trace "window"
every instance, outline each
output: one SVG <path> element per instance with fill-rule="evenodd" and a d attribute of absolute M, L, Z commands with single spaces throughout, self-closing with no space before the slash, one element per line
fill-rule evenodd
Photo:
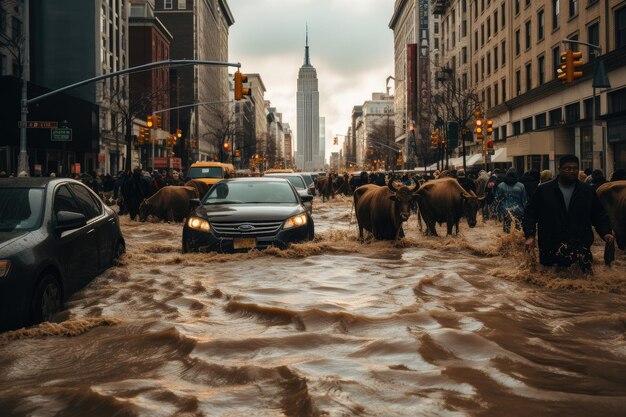
<path fill-rule="evenodd" d="M 533 121 L 532 117 L 530 117 L 523 120 L 523 128 L 524 132 L 529 132 L 533 130 Z"/>
<path fill-rule="evenodd" d="M 481 28 L 481 46 L 483 46 L 485 42 L 484 23 L 483 25 L 482 23 Z"/>
<path fill-rule="evenodd" d="M 478 48 L 478 33 L 477 31 L 475 33 L 474 46 L 475 52 Z"/>
<path fill-rule="evenodd" d="M 502 100 L 503 102 L 506 101 L 507 94 L 506 87 L 506 79 L 504 79 L 501 81 L 502 93 Z"/>
<path fill-rule="evenodd" d="M 478 17 L 478 3 L 476 0 L 474 3 L 475 8 L 474 6 L 474 19 L 477 19 Z"/>
<path fill-rule="evenodd" d="M 549 113 L 550 126 L 552 127 L 560 125 L 562 122 L 562 109 L 560 108 L 556 108 L 558 109 L 551 110 Z"/>
<path fill-rule="evenodd" d="M 499 102 L 499 91 L 497 83 L 495 83 L 493 88 L 494 94 L 494 105 L 496 105 L 497 106 Z"/>
<path fill-rule="evenodd" d="M 21 39 L 22 33 L 22 22 L 18 19 L 14 17 L 12 17 L 12 39 L 17 41 Z"/>
<path fill-rule="evenodd" d="M 435 34 L 439 34 L 439 22 L 435 22 L 434 25 L 434 32 Z"/>
<path fill-rule="evenodd" d="M 576 52 L 579 50 L 579 44 L 575 43 L 570 43 L 569 45 L 569 49 Z M 576 41 L 579 39 L 578 34 L 574 34 L 576 35 L 571 35 L 566 38 Z"/>
<path fill-rule="evenodd" d="M 164 0 L 164 9 L 172 9 L 173 7 L 173 0 Z"/>
<path fill-rule="evenodd" d="M 535 116 L 535 128 L 538 129 L 542 129 L 546 127 L 546 113 L 542 113 Z"/>
<path fill-rule="evenodd" d="M 538 59 L 538 85 L 543 85 L 545 82 L 545 56 L 540 56 Z"/>
<path fill-rule="evenodd" d="M 580 120 L 580 106 L 578 102 L 565 106 L 566 123 L 572 123 L 576 122 Z"/>
<path fill-rule="evenodd" d="M 516 95 L 520 95 L 521 93 L 521 71 L 519 70 L 518 69 L 515 73 L 515 77 L 516 83 L 515 88 L 516 86 Z"/>
<path fill-rule="evenodd" d="M 462 64 L 467 64 L 467 47 L 462 47 Z"/>
<path fill-rule="evenodd" d="M 498 32 L 498 10 L 495 10 L 494 13 L 494 26 L 493 31 L 494 29 L 494 34 L 497 34 Z"/>
<path fill-rule="evenodd" d="M 481 59 L 481 80 L 483 80 L 485 76 L 485 59 L 483 56 Z"/>
<path fill-rule="evenodd" d="M 506 2 L 503 2 L 501 6 L 501 27 L 504 28 L 506 24 L 506 20 L 505 7 Z"/>
<path fill-rule="evenodd" d="M 520 10 L 520 0 L 514 0 L 514 5 L 515 15 L 519 14 Z"/>
<path fill-rule="evenodd" d="M 66 185 L 62 185 L 64 186 L 59 187 L 55 195 L 54 200 L 53 208 L 55 215 L 62 211 L 68 211 L 78 213 L 82 213 L 81 209 L 78 205 L 76 201 Z"/>
<path fill-rule="evenodd" d="M 545 20 L 544 11 L 543 9 L 538 12 L 537 17 L 537 37 L 538 41 L 543 39 L 545 34 Z"/>
<path fill-rule="evenodd" d="M 486 57 L 487 69 L 487 74 L 488 76 L 491 72 L 491 54 L 489 53 L 488 52 Z"/>
<path fill-rule="evenodd" d="M 615 15 L 615 49 L 626 45 L 626 7 L 622 7 L 621 9 L 616 10 Z"/>
<path fill-rule="evenodd" d="M 499 129 L 501 129 L 501 133 L 500 137 L 502 140 L 506 139 L 507 135 L 507 127 L 508 126 L 504 125 Z"/>
<path fill-rule="evenodd" d="M 477 84 L 478 80 L 478 63 L 475 63 L 475 81 Z"/>
<path fill-rule="evenodd" d="M 588 27 L 588 43 L 599 46 L 599 23 L 597 22 Z M 588 61 L 593 63 L 595 56 L 592 52 L 592 48 L 588 48 L 589 50 L 589 57 Z"/>
<path fill-rule="evenodd" d="M 505 45 L 506 47 L 506 41 L 504 41 L 502 42 L 501 51 L 501 59 L 502 65 L 504 66 L 506 62 L 506 50 Z"/>
<path fill-rule="evenodd" d="M 468 74 L 464 73 L 462 75 L 462 88 L 463 90 L 467 89 L 468 85 L 468 80 L 467 75 Z"/>
<path fill-rule="evenodd" d="M 88 221 L 102 214 L 102 208 L 100 203 L 96 201 L 95 197 L 91 194 L 85 186 L 78 184 L 70 184 L 70 186 L 75 195 L 78 202 L 82 207 L 82 212 L 85 214 L 87 222 Z"/>
<path fill-rule="evenodd" d="M 0 55 L 0 76 L 3 76 L 8 75 L 7 72 L 7 57 L 1 54 Z"/>
<path fill-rule="evenodd" d="M 516 56 L 520 54 L 520 31 L 519 29 L 515 31 L 515 54 Z"/>
<path fill-rule="evenodd" d="M 467 21 L 465 20 L 462 21 L 461 30 L 461 37 L 464 38 L 467 36 Z"/>
<path fill-rule="evenodd" d="M 592 99 L 590 98 L 584 100 L 583 103 L 585 118 L 590 119 L 592 119 Z M 600 97 L 596 95 L 595 106 L 595 112 L 596 118 L 599 118 L 600 112 Z"/>
<path fill-rule="evenodd" d="M 5 34 L 6 32 L 6 13 L 4 9 L 0 7 L 0 32 L 1 34 Z"/>
<path fill-rule="evenodd" d="M 532 67 L 531 63 L 527 63 L 525 67 L 526 88 L 526 92 L 532 89 Z"/>
<path fill-rule="evenodd" d="M 186 0 L 178 0 L 178 7 L 176 7 L 180 10 L 182 10 L 186 9 Z"/>
<path fill-rule="evenodd" d="M 491 37 L 491 18 L 489 17 L 488 16 L 486 24 L 487 30 L 487 39 L 489 40 Z"/>
<path fill-rule="evenodd" d="M 614 113 L 624 111 L 626 110 L 626 87 L 613 92 L 608 93 L 608 113 Z"/>
<path fill-rule="evenodd" d="M 498 66 L 498 47 L 497 45 L 494 49 L 494 71 L 497 70 Z"/>
<path fill-rule="evenodd" d="M 434 39 L 434 49 L 439 49 L 439 38 L 437 37 L 435 38 Z"/>
<path fill-rule="evenodd" d="M 551 0 L 552 4 L 552 28 L 553 30 L 558 28 L 560 24 L 559 20 L 560 18 L 560 0 Z"/>
<path fill-rule="evenodd" d="M 492 107 L 491 96 L 491 87 L 488 87 L 487 90 L 486 94 L 487 96 L 487 108 L 491 108 Z"/>
<path fill-rule="evenodd" d="M 578 0 L 569 0 L 569 16 L 570 18 L 576 16 L 578 13 Z"/>
<path fill-rule="evenodd" d="M 557 46 L 552 49 L 552 54 L 553 74 L 556 74 L 556 70 L 561 67 L 560 66 L 560 59 L 561 61 L 560 54 L 560 48 L 561 47 Z"/>
<path fill-rule="evenodd" d="M 525 24 L 525 49 L 527 50 L 530 48 L 531 44 L 531 21 L 527 21 Z"/>
<path fill-rule="evenodd" d="M 521 125 L 519 121 L 515 122 L 514 121 L 512 125 L 513 127 L 513 135 L 519 135 L 521 132 Z"/>

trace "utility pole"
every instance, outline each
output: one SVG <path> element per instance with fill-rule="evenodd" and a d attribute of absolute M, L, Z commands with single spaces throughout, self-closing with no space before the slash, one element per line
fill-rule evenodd
<path fill-rule="evenodd" d="M 29 0 L 24 0 L 23 13 L 23 49 L 21 53 L 23 60 L 21 75 L 22 84 L 21 95 L 21 112 L 20 143 L 20 150 L 18 162 L 18 169 L 17 173 L 23 172 L 30 173 L 27 150 L 27 132 L 26 128 L 28 109 L 28 102 L 27 85 L 29 77 Z"/>

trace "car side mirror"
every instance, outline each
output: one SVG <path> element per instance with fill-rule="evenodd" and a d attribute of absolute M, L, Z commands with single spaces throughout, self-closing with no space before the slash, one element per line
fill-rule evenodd
<path fill-rule="evenodd" d="M 86 218 L 84 214 L 75 212 L 65 211 L 59 211 L 56 216 L 57 220 L 56 221 L 55 230 L 60 233 L 69 230 L 77 229 L 86 225 Z"/>
<path fill-rule="evenodd" d="M 301 200 L 304 202 L 311 202 L 313 200 L 313 196 L 309 194 L 310 195 L 302 196 L 301 195 Z"/>

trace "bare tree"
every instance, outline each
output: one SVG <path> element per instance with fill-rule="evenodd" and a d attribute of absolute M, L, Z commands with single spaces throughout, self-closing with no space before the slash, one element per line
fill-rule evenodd
<path fill-rule="evenodd" d="M 229 105 L 206 105 L 212 117 L 213 121 L 208 130 L 203 136 L 208 137 L 209 143 L 213 145 L 218 151 L 220 161 L 225 162 L 228 155 L 228 151 L 232 152 L 234 138 L 242 132 L 237 122 L 236 113 L 232 111 Z M 223 146 L 227 143 L 228 149 Z"/>
<path fill-rule="evenodd" d="M 104 99 L 110 104 L 110 111 L 118 116 L 115 119 L 115 123 L 112 127 L 116 141 L 116 170 L 119 171 L 119 132 L 124 132 L 126 140 L 126 159 L 125 170 L 129 172 L 132 168 L 132 148 L 133 144 L 132 129 L 132 123 L 134 119 L 142 118 L 151 113 L 155 107 L 160 107 L 166 103 L 158 103 L 163 96 L 163 92 L 167 91 L 168 87 L 149 90 L 145 90 L 138 94 L 129 95 L 128 75 L 122 75 L 108 80 L 104 80 L 101 85 Z"/>
<path fill-rule="evenodd" d="M 374 159 L 383 160 L 386 162 L 387 167 L 395 167 L 397 156 L 399 149 L 395 143 L 395 124 L 393 118 L 389 117 L 380 120 L 372 126 L 371 126 L 367 134 L 367 143 L 368 147 L 373 149 L 373 154 L 370 156 Z"/>
<path fill-rule="evenodd" d="M 440 129 L 445 130 L 446 122 L 458 122 L 459 129 L 466 128 L 474 113 L 481 104 L 478 94 L 472 89 L 462 89 L 453 78 L 444 81 L 442 91 L 432 96 L 431 107 L 434 119 L 444 122 Z M 464 152 L 464 140 L 461 144 Z M 451 139 L 447 138 L 448 142 Z"/>

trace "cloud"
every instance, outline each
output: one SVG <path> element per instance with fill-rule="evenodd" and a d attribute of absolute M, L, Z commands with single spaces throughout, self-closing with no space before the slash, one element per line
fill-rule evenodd
<path fill-rule="evenodd" d="M 384 91 L 386 77 L 393 74 L 393 32 L 387 27 L 393 11 L 393 0 L 271 0 L 228 0 L 236 23 L 230 28 L 229 41 L 229 60 L 241 62 L 243 72 L 260 73 L 267 90 L 266 97 L 278 111 L 283 113 L 283 121 L 288 123 L 296 133 L 296 96 L 298 69 L 304 61 L 305 27 L 308 23 L 311 64 L 317 68 L 320 96 L 320 115 L 326 118 L 326 153 L 340 149 L 332 146 L 332 135 L 345 134 L 351 120 L 352 108 L 371 98 L 371 93 Z"/>

